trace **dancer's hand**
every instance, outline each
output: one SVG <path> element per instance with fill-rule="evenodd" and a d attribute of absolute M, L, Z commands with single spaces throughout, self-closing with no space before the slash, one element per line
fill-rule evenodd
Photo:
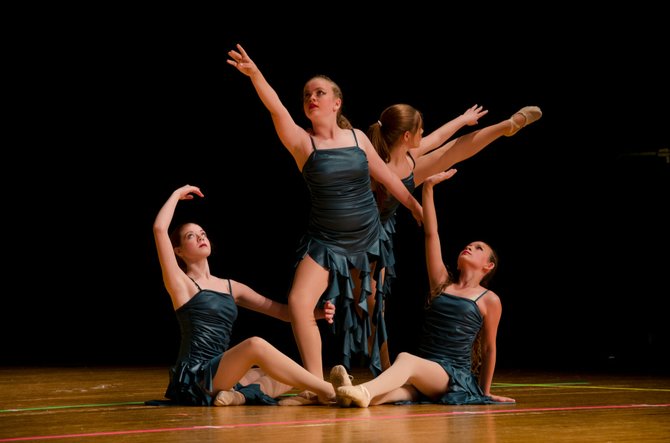
<path fill-rule="evenodd" d="M 490 394 L 491 399 L 497 402 L 511 402 L 515 403 L 516 402 L 515 399 L 507 397 Z"/>
<path fill-rule="evenodd" d="M 227 63 L 237 68 L 241 72 L 246 75 L 249 76 L 258 71 L 257 67 L 240 44 L 236 44 L 237 50 L 230 50 L 227 55 L 231 58 L 227 60 Z"/>
<path fill-rule="evenodd" d="M 472 126 L 478 124 L 478 119 L 482 117 L 488 113 L 488 110 L 484 110 L 482 106 L 475 105 L 465 111 L 461 116 L 464 120 L 466 126 Z"/>
<path fill-rule="evenodd" d="M 323 308 L 318 308 L 315 312 L 315 318 L 320 319 L 325 319 L 331 325 L 334 321 L 334 317 L 336 309 L 334 304 L 330 301 L 326 301 Z"/>
<path fill-rule="evenodd" d="M 200 197 L 204 197 L 204 195 L 201 191 L 199 187 L 190 185 L 184 185 L 173 192 L 179 196 L 179 200 L 190 200 L 194 198 L 194 194 Z"/>
<path fill-rule="evenodd" d="M 450 169 L 433 175 L 429 177 L 424 181 L 423 186 L 432 187 L 454 176 L 457 171 L 456 169 L 452 168 Z"/>

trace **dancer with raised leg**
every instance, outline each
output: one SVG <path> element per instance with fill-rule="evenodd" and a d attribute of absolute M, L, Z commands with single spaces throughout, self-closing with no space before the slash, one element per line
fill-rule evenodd
<path fill-rule="evenodd" d="M 389 167 L 402 181 L 411 193 L 430 176 L 448 169 L 460 162 L 473 156 L 502 136 L 512 137 L 522 128 L 540 119 L 543 114 L 538 106 L 524 106 L 509 118 L 494 124 L 463 135 L 453 140 L 449 140 L 457 131 L 464 127 L 477 125 L 479 120 L 489 112 L 481 106 L 475 105 L 456 118 L 442 125 L 437 129 L 425 136 L 423 114 L 409 104 L 394 104 L 384 109 L 377 122 L 369 126 L 367 134 L 376 150 Z M 396 277 L 395 258 L 392 248 L 382 277 L 385 287 L 382 291 L 371 291 L 378 296 L 368 298 L 367 315 L 371 315 L 371 325 L 384 324 L 383 317 L 387 300 L 382 297 L 390 297 L 392 280 Z M 393 246 L 396 230 L 396 213 L 401 204 L 381 185 L 373 181 L 373 188 L 379 202 L 381 222 Z M 385 330 L 377 332 L 373 329 L 369 339 L 378 341 L 372 345 L 380 349 L 381 370 L 386 370 L 390 365 L 390 357 L 388 349 L 387 335 Z M 357 314 L 364 315 L 360 308 Z"/>
<path fill-rule="evenodd" d="M 423 198 L 426 259 L 431 295 L 425 310 L 421 341 L 416 354 L 401 352 L 390 367 L 377 377 L 362 384 L 336 387 L 337 401 L 340 405 L 350 404 L 359 407 L 400 402 L 430 402 L 448 404 L 481 404 L 515 402 L 512 398 L 491 394 L 491 388 L 497 356 L 496 339 L 502 308 L 500 297 L 486 286 L 495 271 L 498 261 L 497 255 L 489 245 L 481 241 L 476 241 L 467 245 L 458 256 L 458 276 L 453 276 L 443 261 L 433 194 L 435 185 L 453 176 L 457 170 L 451 169 L 430 177 L 424 182 L 422 193 Z M 472 356 L 473 344 L 479 333 L 482 338 L 481 368 L 478 377 L 472 370 Z M 340 374 L 345 368 L 332 369 Z"/>

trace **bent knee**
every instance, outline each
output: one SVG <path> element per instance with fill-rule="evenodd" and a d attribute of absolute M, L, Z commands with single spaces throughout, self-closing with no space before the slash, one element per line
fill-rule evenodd
<path fill-rule="evenodd" d="M 410 364 L 414 365 L 421 364 L 421 363 L 426 360 L 422 358 L 410 353 L 406 352 L 400 352 L 396 358 L 396 361 L 402 362 L 405 364 Z"/>
<path fill-rule="evenodd" d="M 263 350 L 267 349 L 272 346 L 268 341 L 261 337 L 255 336 L 248 338 L 242 342 L 245 346 L 249 348 Z"/>
<path fill-rule="evenodd" d="M 415 355 L 403 351 L 398 354 L 396 358 L 397 360 L 404 359 L 412 359 L 417 357 Z"/>

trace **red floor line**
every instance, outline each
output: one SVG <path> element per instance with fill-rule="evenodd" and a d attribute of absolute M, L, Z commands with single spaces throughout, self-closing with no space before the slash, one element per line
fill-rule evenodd
<path fill-rule="evenodd" d="M 451 411 L 440 413 L 431 413 L 391 415 L 368 417 L 357 417 L 333 419 L 322 419 L 253 423 L 243 423 L 227 425 L 216 425 L 150 429 L 70 434 L 43 436 L 32 436 L 8 438 L 0 438 L 0 442 L 32 441 L 37 440 L 51 440 L 72 438 L 127 435 L 182 431 L 194 431 L 208 429 L 229 429 L 249 427 L 288 425 L 303 425 L 352 421 L 361 421 L 415 418 L 438 417 L 464 415 L 482 415 L 508 413 L 521 413 L 589 410 L 618 409 L 627 409 L 665 407 L 670 407 L 670 403 L 662 404 L 636 404 L 588 406 L 529 408 L 513 408 L 477 411 Z"/>

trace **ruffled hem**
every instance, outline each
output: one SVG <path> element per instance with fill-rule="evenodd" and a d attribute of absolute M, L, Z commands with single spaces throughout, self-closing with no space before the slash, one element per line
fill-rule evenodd
<path fill-rule="evenodd" d="M 372 348 L 369 360 L 369 369 L 375 377 L 381 374 L 383 370 L 381 363 L 381 346 L 388 340 L 388 336 L 384 316 L 384 312 L 385 294 L 383 290 L 376 291 L 375 297 L 375 304 L 372 318 L 375 328 L 375 335 L 372 341 Z"/>
<path fill-rule="evenodd" d="M 478 383 L 477 377 L 469 370 L 458 368 L 453 366 L 447 362 L 440 362 L 441 365 L 449 375 L 449 382 L 448 391 L 435 403 L 453 405 L 495 404 L 501 402 L 496 402 L 489 396 L 484 395 Z"/>
<path fill-rule="evenodd" d="M 396 220 L 395 215 L 382 224 L 382 226 L 388 238 L 386 245 L 388 249 L 386 260 L 384 286 L 383 290 L 385 298 L 386 297 L 390 296 L 392 280 L 396 278 L 395 266 L 394 243 L 394 236 L 396 232 Z"/>
<path fill-rule="evenodd" d="M 380 345 L 387 340 L 387 335 L 383 312 L 384 291 L 387 284 L 378 285 L 374 296 L 376 301 L 372 319 L 376 327 L 376 331 L 372 349 L 368 349 L 368 338 L 371 334 L 371 326 L 367 303 L 368 298 L 372 293 L 371 278 L 378 282 L 381 274 L 381 270 L 393 262 L 391 241 L 383 228 L 380 232 L 380 239 L 372 250 L 349 254 L 339 253 L 312 238 L 304 237 L 298 250 L 298 262 L 308 255 L 323 267 L 330 270 L 329 283 L 320 300 L 321 304 L 328 300 L 336 306 L 335 320 L 331 328 L 334 334 L 341 337 L 343 346 L 341 361 L 347 368 L 351 368 L 352 357 L 358 354 L 369 358 L 371 372 L 377 376 L 381 371 Z M 361 294 L 358 305 L 364 314 L 362 318 L 357 315 L 354 297 L 354 281 L 351 269 L 357 269 L 360 274 Z M 374 271 L 370 272 L 371 263 L 375 263 Z"/>
<path fill-rule="evenodd" d="M 166 398 L 175 403 L 180 405 L 201 406 L 212 406 L 215 394 L 212 390 L 212 380 L 218 368 L 221 357 L 221 355 L 205 363 L 190 364 L 189 362 L 182 362 L 172 367 L 169 372 L 170 377 L 170 381 L 165 394 Z"/>

